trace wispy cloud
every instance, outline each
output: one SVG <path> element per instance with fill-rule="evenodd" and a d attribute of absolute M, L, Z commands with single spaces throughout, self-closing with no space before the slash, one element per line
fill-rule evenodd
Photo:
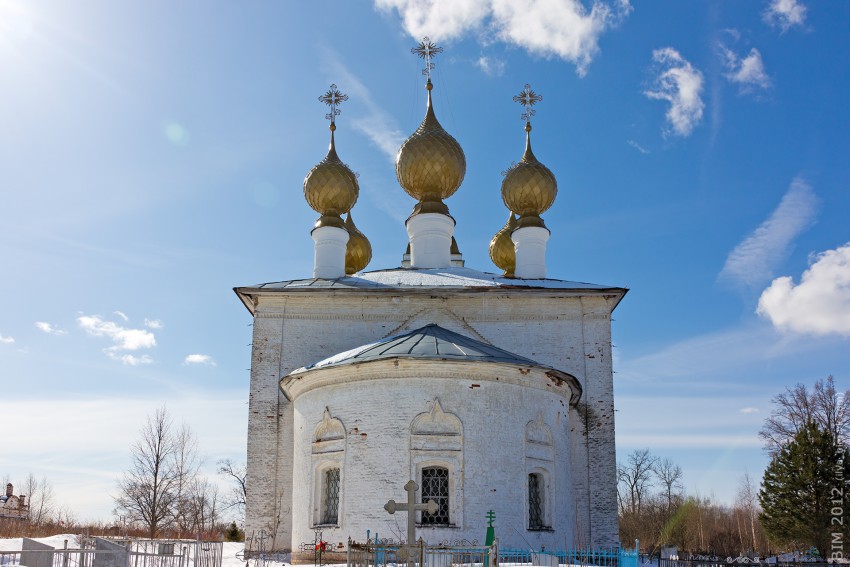
<path fill-rule="evenodd" d="M 186 356 L 183 362 L 184 365 L 201 365 L 216 366 L 216 363 L 212 357 L 212 356 L 204 354 L 191 354 Z"/>
<path fill-rule="evenodd" d="M 91 316 L 83 315 L 76 318 L 79 324 L 90 336 L 106 337 L 112 340 L 113 345 L 103 350 L 107 355 L 114 360 L 120 361 L 124 364 L 134 366 L 153 363 L 152 357 L 147 354 L 136 355 L 129 352 L 156 347 L 155 335 L 150 331 L 142 329 L 125 328 L 112 321 L 105 320 L 96 314 Z"/>
<path fill-rule="evenodd" d="M 329 48 L 324 48 L 324 63 L 330 76 L 332 76 L 365 107 L 366 114 L 355 115 L 351 120 L 352 126 L 367 137 L 383 153 L 390 163 L 395 163 L 396 155 L 406 136 L 399 128 L 395 119 L 378 104 L 367 87 L 343 64 L 338 53 Z M 392 218 L 402 221 L 406 218 L 405 210 L 409 210 L 410 204 L 396 186 L 392 187 L 382 178 L 373 178 L 364 183 L 361 179 L 361 190 L 371 197 L 378 207 Z"/>
<path fill-rule="evenodd" d="M 689 136 L 695 127 L 702 120 L 704 105 L 701 96 L 703 88 L 703 75 L 683 58 L 679 52 L 670 47 L 653 50 L 653 58 L 658 74 L 651 89 L 644 92 L 648 98 L 668 101 L 670 106 L 665 116 L 670 127 L 665 133 L 671 132 L 682 137 Z"/>
<path fill-rule="evenodd" d="M 502 76 L 505 70 L 505 65 L 504 61 L 490 57 L 482 56 L 476 61 L 476 65 L 487 75 L 491 77 L 497 77 Z"/>
<path fill-rule="evenodd" d="M 809 227 L 815 220 L 817 199 L 809 184 L 803 178 L 799 177 L 794 179 L 781 201 L 770 217 L 731 251 L 719 276 L 719 280 L 742 284 L 752 287 L 760 286 L 773 277 L 774 271 L 789 253 L 795 238 Z"/>
<path fill-rule="evenodd" d="M 162 321 L 154 319 L 153 320 L 145 318 L 144 323 L 145 326 L 151 329 L 160 329 L 164 327 Z"/>
<path fill-rule="evenodd" d="M 37 329 L 45 333 L 59 336 L 67 334 L 67 331 L 61 329 L 55 326 L 48 322 L 39 321 L 34 324 Z"/>
<path fill-rule="evenodd" d="M 756 48 L 752 48 L 747 56 L 741 58 L 734 52 L 720 42 L 717 49 L 726 69 L 724 76 L 730 81 L 738 85 L 741 93 L 751 93 L 768 89 L 771 85 L 771 81 L 765 70 L 761 54 Z"/>
<path fill-rule="evenodd" d="M 771 0 L 763 15 L 764 19 L 768 24 L 779 28 L 784 32 L 794 26 L 802 26 L 805 22 L 807 7 L 796 0 Z"/>
<path fill-rule="evenodd" d="M 113 312 L 113 313 L 121 318 L 124 322 L 128 322 L 129 321 L 129 317 L 124 313 L 121 311 L 117 310 Z"/>
<path fill-rule="evenodd" d="M 5 336 L 1 334 L 0 335 L 0 344 L 12 344 L 16 341 L 13 337 L 9 336 Z"/>
<path fill-rule="evenodd" d="M 330 74 L 339 78 L 338 82 L 360 102 L 367 109 L 367 114 L 355 117 L 351 122 L 354 128 L 367 136 L 386 156 L 390 161 L 394 163 L 399 148 L 406 137 L 397 124 L 394 118 L 385 111 L 380 105 L 376 103 L 369 89 L 341 62 L 338 54 L 327 47 L 324 51 L 326 65 L 330 68 Z"/>
<path fill-rule="evenodd" d="M 628 140 L 627 143 L 638 151 L 643 154 L 649 154 L 650 152 L 635 141 L 633 140 Z"/>
<path fill-rule="evenodd" d="M 795 285 L 790 275 L 775 279 L 760 297 L 757 310 L 758 314 L 767 319 L 780 330 L 817 335 L 835 334 L 850 337 L 850 242 L 833 250 L 829 250 L 814 257 L 810 267 L 803 273 L 800 283 Z"/>
<path fill-rule="evenodd" d="M 599 39 L 602 34 L 620 24 L 633 8 L 627 0 L 610 3 L 595 1 L 589 11 L 580 0 L 565 0 L 558 2 L 539 0 L 520 2 L 513 0 L 469 0 L 463 1 L 417 0 L 375 0 L 376 7 L 385 11 L 395 10 L 401 18 L 404 29 L 414 38 L 418 40 L 425 36 L 438 40 L 456 39 L 471 33 L 482 39 L 481 30 L 487 30 L 502 42 L 525 49 L 530 53 L 547 57 L 557 57 L 574 64 L 579 75 L 585 75 L 589 65 L 599 51 Z"/>
<path fill-rule="evenodd" d="M 755 407 L 744 407 L 739 410 L 739 413 L 746 414 L 750 414 L 759 413 L 759 409 Z"/>

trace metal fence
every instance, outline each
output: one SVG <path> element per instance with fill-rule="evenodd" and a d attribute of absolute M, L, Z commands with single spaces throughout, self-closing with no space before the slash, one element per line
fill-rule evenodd
<path fill-rule="evenodd" d="M 604 567 L 638 567 L 638 554 L 636 550 L 617 549 L 607 550 L 570 549 L 566 550 L 532 550 L 500 549 L 499 554 L 499 563 L 505 563 L 538 566 L 557 567 L 561 565 L 574 565 Z"/>
<path fill-rule="evenodd" d="M 535 550 L 505 549 L 499 548 L 497 541 L 492 547 L 480 546 L 427 546 L 420 540 L 419 544 L 409 548 L 405 545 L 368 542 L 364 544 L 349 541 L 347 559 L 347 567 L 380 567 L 408 565 L 414 565 L 418 567 L 457 567 L 461 566 L 484 567 L 496 567 L 500 564 L 505 565 L 525 565 L 545 567 L 557 567 L 574 565 L 600 567 L 638 567 L 638 550 L 591 550 L 581 549 L 559 550 Z"/>
<path fill-rule="evenodd" d="M 27 549 L 26 539 L 22 551 L 10 551 L 0 552 L 0 567 L 12 566 L 33 567 L 222 567 L 223 542 L 143 540 L 135 541 L 115 541 L 98 538 L 90 540 L 82 539 L 82 548 L 68 548 L 66 540 L 64 549 L 54 549 L 39 544 L 37 549 Z"/>
<path fill-rule="evenodd" d="M 347 552 L 347 567 L 380 567 L 408 565 L 418 567 L 498 567 L 498 549 L 496 544 L 490 547 L 482 546 L 459 547 L 437 546 L 425 545 L 421 539 L 416 545 L 410 546 L 398 544 L 385 544 L 369 542 L 364 544 L 349 541 Z"/>

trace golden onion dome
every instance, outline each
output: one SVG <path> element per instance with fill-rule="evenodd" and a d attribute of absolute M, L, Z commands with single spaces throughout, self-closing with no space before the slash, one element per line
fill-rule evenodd
<path fill-rule="evenodd" d="M 448 208 L 441 201 L 455 193 L 462 183 L 466 169 L 465 155 L 459 143 L 443 129 L 437 119 L 433 109 L 431 93 L 433 87 L 429 79 L 425 87 L 428 91 L 427 111 L 424 120 L 416 131 L 403 143 L 398 152 L 396 162 L 396 174 L 401 187 L 411 196 L 419 201 L 414 210 L 414 214 L 432 212 L 448 214 Z"/>
<path fill-rule="evenodd" d="M 495 265 L 503 271 L 506 277 L 514 277 L 516 257 L 514 244 L 511 238 L 511 234 L 517 226 L 517 221 L 512 211 L 505 226 L 496 233 L 490 243 L 489 249 L 491 259 Z"/>
<path fill-rule="evenodd" d="M 362 232 L 359 231 L 355 225 L 350 212 L 349 212 L 345 221 L 345 228 L 349 234 L 349 239 L 346 246 L 345 263 L 345 274 L 350 275 L 361 271 L 367 266 L 371 259 L 372 255 L 372 249 L 369 241 Z"/>
<path fill-rule="evenodd" d="M 531 125 L 527 122 L 525 127 L 526 133 L 526 149 L 520 162 L 512 166 L 505 174 L 502 184 L 501 192 L 504 203 L 510 210 L 518 215 L 517 227 L 532 226 L 546 227 L 539 215 L 552 206 L 557 194 L 557 181 L 551 171 L 536 159 L 531 149 L 530 137 Z"/>
<path fill-rule="evenodd" d="M 328 152 L 325 158 L 308 173 L 304 182 L 304 194 L 309 206 L 322 215 L 315 226 L 334 226 L 340 228 L 345 228 L 341 216 L 352 208 L 357 200 L 359 193 L 359 185 L 355 173 L 339 159 L 335 149 L 334 135 L 335 125 L 331 123 L 331 140 Z"/>

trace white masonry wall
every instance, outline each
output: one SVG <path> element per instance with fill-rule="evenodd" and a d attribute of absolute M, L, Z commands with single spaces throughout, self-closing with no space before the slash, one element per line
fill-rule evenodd
<path fill-rule="evenodd" d="M 278 380 L 295 369 L 342 351 L 433 323 L 577 376 L 585 391 L 581 401 L 591 408 L 588 412 L 570 411 L 571 451 L 570 460 L 572 503 L 564 503 L 572 509 L 576 533 L 572 535 L 575 545 L 607 547 L 617 544 L 616 480 L 610 326 L 610 312 L 616 298 L 590 295 L 578 296 L 556 290 L 536 291 L 465 291 L 461 293 L 432 289 L 420 294 L 388 289 L 378 292 L 371 290 L 280 291 L 258 296 L 254 328 L 248 450 L 249 495 L 246 516 L 246 534 L 264 529 L 275 533 L 274 549 L 287 550 L 304 542 L 301 527 L 293 534 L 293 493 L 310 489 L 294 479 L 292 466 L 294 426 L 307 416 L 295 417 L 290 404 L 279 393 Z M 368 415 L 386 408 L 352 402 L 339 413 L 355 411 Z M 499 535 L 509 531 L 508 518 L 504 518 Z M 450 400 L 441 400 L 446 408 L 457 408 Z M 352 537 L 362 539 L 365 534 L 351 533 Z M 396 499 L 405 495 L 399 488 Z M 508 421 L 519 422 L 515 414 Z M 373 463 L 379 468 L 387 463 Z"/>
<path fill-rule="evenodd" d="M 323 539 L 331 543 L 346 542 L 349 537 L 363 542 L 367 531 L 395 539 L 406 539 L 406 513 L 389 514 L 382 508 L 390 498 L 406 503 L 405 483 L 411 478 L 418 479 L 418 465 L 410 460 L 410 424 L 416 416 L 429 410 L 436 397 L 445 413 L 457 416 L 462 423 L 462 468 L 453 471 L 453 451 L 433 451 L 432 455 L 419 455 L 426 463 L 441 465 L 446 454 L 453 484 L 450 497 L 454 527 L 420 527 L 416 534 L 433 546 L 443 541 L 462 539 L 484 541 L 486 533 L 486 512 L 495 510 L 501 545 L 523 549 L 525 540 L 538 547 L 564 547 L 564 533 L 572 533 L 574 514 L 571 504 L 570 469 L 569 416 L 562 397 L 546 391 L 470 378 L 429 377 L 426 370 L 395 379 L 382 378 L 350 384 L 344 382 L 305 393 L 295 400 L 295 435 L 294 478 L 296 487 L 314 487 L 314 456 L 311 452 L 312 436 L 327 407 L 332 417 L 341 421 L 348 433 L 341 471 L 339 528 L 323 528 Z M 540 416 L 552 431 L 555 460 L 547 465 L 552 474 L 550 492 L 555 502 L 550 519 L 553 531 L 527 531 L 527 495 L 526 425 Z M 293 542 L 313 541 L 312 524 L 320 504 L 311 489 L 295 490 L 293 505 Z"/>

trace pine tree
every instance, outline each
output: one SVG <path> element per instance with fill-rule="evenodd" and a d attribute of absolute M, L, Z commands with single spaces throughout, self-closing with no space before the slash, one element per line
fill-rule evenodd
<path fill-rule="evenodd" d="M 846 481 L 850 479 L 850 452 L 838 442 L 832 432 L 822 430 L 815 422 L 809 422 L 774 455 L 764 474 L 762 486 L 758 496 L 762 509 L 760 520 L 771 539 L 778 543 L 792 545 L 798 548 L 815 546 L 823 558 L 830 558 L 834 552 L 842 552 L 850 521 L 850 493 Z"/>

